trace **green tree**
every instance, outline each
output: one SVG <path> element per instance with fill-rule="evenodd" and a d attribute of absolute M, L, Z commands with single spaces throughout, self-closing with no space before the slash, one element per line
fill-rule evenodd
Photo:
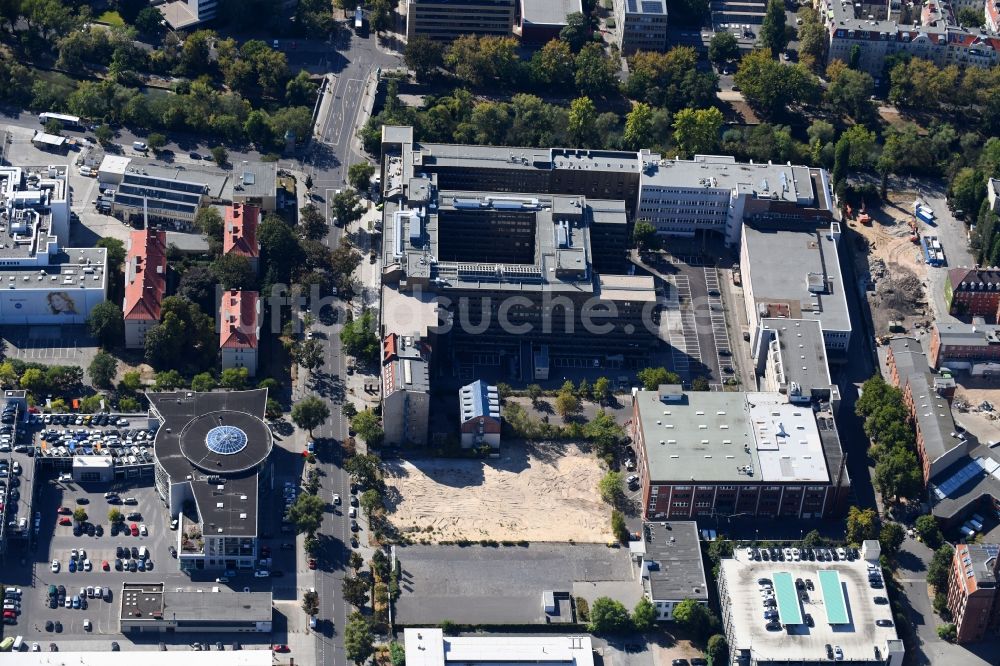
<path fill-rule="evenodd" d="M 490 36 L 461 35 L 446 50 L 444 58 L 446 64 L 454 73 L 456 77 L 474 86 L 478 86 L 491 82 L 502 84 L 511 83 L 518 72 L 519 62 L 517 52 L 518 44 L 513 38 Z"/>
<path fill-rule="evenodd" d="M 661 367 L 655 368 L 646 368 L 637 373 L 637 377 L 642 384 L 645 390 L 654 391 L 658 389 L 660 385 L 667 384 L 680 384 L 681 380 L 680 376 Z"/>
<path fill-rule="evenodd" d="M 346 657 L 359 665 L 364 664 L 374 652 L 372 629 L 368 620 L 358 612 L 354 612 L 349 617 L 344 632 L 344 644 Z"/>
<path fill-rule="evenodd" d="M 106 124 L 100 124 L 94 132 L 96 140 L 103 146 L 107 146 L 113 141 L 115 134 L 113 130 Z"/>
<path fill-rule="evenodd" d="M 584 436 L 593 443 L 598 456 L 605 458 L 613 452 L 614 447 L 624 439 L 625 435 L 624 431 L 611 415 L 602 410 L 594 418 L 584 425 L 583 432 Z"/>
<path fill-rule="evenodd" d="M 352 187 L 359 191 L 367 191 L 370 186 L 371 177 L 375 174 L 375 166 L 368 162 L 360 162 L 350 165 L 348 173 L 348 180 Z"/>
<path fill-rule="evenodd" d="M 708 658 L 710 666 L 724 666 L 728 660 L 728 644 L 724 635 L 720 634 L 715 634 L 708 639 L 706 650 L 706 655 Z"/>
<path fill-rule="evenodd" d="M 709 50 L 709 60 L 718 66 L 720 66 L 730 61 L 736 60 L 739 56 L 739 46 L 736 38 L 730 31 L 721 31 L 715 33 L 710 41 Z"/>
<path fill-rule="evenodd" d="M 850 150 L 850 143 L 845 137 L 841 137 L 836 144 L 836 148 L 834 166 L 831 178 L 834 191 L 840 191 L 846 182 L 849 164 Z"/>
<path fill-rule="evenodd" d="M 543 392 L 541 387 L 537 384 L 531 384 L 526 387 L 526 391 L 533 404 L 537 404 L 537 403 Z"/>
<path fill-rule="evenodd" d="M 76 523 L 82 523 L 88 520 L 88 515 L 85 509 L 81 507 L 77 507 L 73 512 L 73 518 Z"/>
<path fill-rule="evenodd" d="M 339 225 L 344 226 L 360 219 L 365 211 L 356 192 L 352 190 L 343 190 L 339 194 L 335 194 L 330 203 L 330 209 L 331 213 Z"/>
<path fill-rule="evenodd" d="M 221 243 L 223 238 L 224 226 L 224 221 L 218 209 L 212 206 L 208 206 L 200 209 L 197 213 L 193 224 L 209 239 L 213 239 Z"/>
<path fill-rule="evenodd" d="M 322 212 L 313 204 L 311 203 L 301 207 L 299 218 L 299 228 L 303 237 L 310 240 L 319 240 L 325 237 L 329 230 L 328 224 Z"/>
<path fill-rule="evenodd" d="M 378 443 L 384 434 L 382 430 L 379 418 L 370 410 L 367 409 L 358 413 L 350 419 L 351 429 L 364 439 L 367 442 L 374 444 Z"/>
<path fill-rule="evenodd" d="M 925 544 L 930 548 L 935 549 L 939 547 L 944 539 L 936 520 L 933 515 L 922 515 L 917 518 L 914 525 L 916 533 Z"/>
<path fill-rule="evenodd" d="M 370 516 L 375 512 L 383 507 L 383 501 L 381 495 L 378 490 L 371 488 L 362 493 L 359 499 L 359 504 L 366 514 Z M 382 551 L 375 551 L 380 553 Z"/>
<path fill-rule="evenodd" d="M 629 539 L 629 534 L 624 515 L 620 510 L 614 509 L 613 508 L 611 516 L 611 527 L 614 538 L 620 543 L 627 543 Z"/>
<path fill-rule="evenodd" d="M 978 211 L 987 193 L 987 180 L 980 171 L 969 167 L 965 167 L 958 171 L 953 177 L 949 185 L 948 196 L 954 207 L 969 212 Z"/>
<path fill-rule="evenodd" d="M 226 148 L 220 144 L 210 149 L 213 161 L 219 166 L 222 167 L 226 165 L 228 161 L 228 152 Z"/>
<path fill-rule="evenodd" d="M 208 392 L 213 390 L 217 387 L 217 383 L 212 373 L 210 372 L 204 372 L 196 375 L 192 378 L 191 385 L 191 389 L 198 392 Z"/>
<path fill-rule="evenodd" d="M 695 637 L 703 637 L 710 627 L 712 622 L 711 615 L 707 607 L 692 599 L 685 599 L 675 606 L 673 613 L 673 617 L 676 622 L 687 630 Z"/>
<path fill-rule="evenodd" d="M 19 383 L 21 388 L 25 389 L 33 393 L 37 393 L 45 387 L 45 379 L 42 370 L 35 368 L 27 368 L 21 375 Z"/>
<path fill-rule="evenodd" d="M 133 393 L 139 390 L 142 384 L 141 379 L 141 373 L 138 371 L 129 371 L 124 373 L 122 382 L 121 383 L 121 387 L 124 391 Z"/>
<path fill-rule="evenodd" d="M 599 377 L 595 380 L 592 392 L 594 400 L 600 404 L 604 404 L 611 396 L 609 380 L 605 377 Z"/>
<path fill-rule="evenodd" d="M 943 544 L 936 550 L 928 567 L 927 582 L 937 590 L 943 591 L 947 591 L 948 580 L 951 570 L 954 551 L 951 545 L 947 544 Z"/>
<path fill-rule="evenodd" d="M 154 152 L 158 152 L 167 144 L 167 139 L 164 134 L 157 132 L 152 132 L 147 137 L 146 142 L 150 150 Z"/>
<path fill-rule="evenodd" d="M 923 488 L 923 476 L 919 462 L 914 452 L 900 447 L 894 447 L 887 455 L 883 455 L 876 463 L 873 480 L 883 498 L 893 501 L 900 497 L 918 497 Z"/>
<path fill-rule="evenodd" d="M 293 106 L 308 105 L 313 103 L 317 88 L 317 85 L 313 82 L 309 73 L 304 70 L 300 70 L 295 76 L 288 80 L 285 86 L 285 99 L 286 103 Z"/>
<path fill-rule="evenodd" d="M 597 114 L 595 105 L 589 97 L 584 96 L 575 99 L 571 102 L 568 117 L 568 124 L 567 129 L 571 144 L 584 147 L 589 147 L 597 141 L 596 120 Z"/>
<path fill-rule="evenodd" d="M 54 135 L 59 136 L 63 130 L 64 127 L 61 121 L 54 119 L 49 119 L 43 127 L 45 133 Z"/>
<path fill-rule="evenodd" d="M 404 51 L 404 61 L 407 67 L 414 71 L 417 80 L 425 80 L 444 64 L 444 48 L 442 44 L 423 35 L 418 35 L 408 41 Z"/>
<path fill-rule="evenodd" d="M 160 11 L 155 7 L 148 6 L 141 9 L 136 16 L 134 26 L 142 33 L 149 35 L 158 35 L 162 30 L 162 25 L 163 17 Z"/>
<path fill-rule="evenodd" d="M 324 355 L 325 350 L 323 344 L 317 339 L 303 341 L 295 345 L 292 349 L 292 357 L 295 362 L 302 367 L 308 370 L 314 370 L 322 366 L 325 360 Z"/>
<path fill-rule="evenodd" d="M 764 20 L 758 35 L 758 43 L 760 47 L 769 51 L 772 57 L 777 57 L 779 53 L 783 51 L 787 45 L 788 39 L 786 28 L 785 4 L 780 0 L 769 0 L 767 6 Z"/>
<path fill-rule="evenodd" d="M 870 122 L 874 115 L 875 108 L 870 98 L 874 93 L 874 80 L 870 74 L 851 69 L 839 61 L 835 61 L 826 69 L 826 74 L 829 84 L 823 96 L 824 101 L 831 110 L 840 114 L 846 113 L 860 123 Z M 820 25 L 820 29 L 826 34 L 826 28 Z"/>
<path fill-rule="evenodd" d="M 798 27 L 799 51 L 799 58 L 813 69 L 820 67 L 826 63 L 829 40 L 829 34 L 818 13 L 810 7 L 804 7 L 799 10 L 798 14 L 802 21 L 802 25 Z"/>
<path fill-rule="evenodd" d="M 370 310 L 366 310 L 361 316 L 345 325 L 340 334 L 340 339 L 345 352 L 363 362 L 367 363 L 374 362 L 377 358 L 380 346 L 379 341 L 374 331 L 374 317 Z"/>
<path fill-rule="evenodd" d="M 211 268 L 212 274 L 224 290 L 254 290 L 256 286 L 256 274 L 247 257 L 233 253 L 220 255 L 212 264 Z"/>
<path fill-rule="evenodd" d="M 555 403 L 555 408 L 561 417 L 565 420 L 580 410 L 580 400 L 572 393 L 562 391 L 556 396 Z"/>
<path fill-rule="evenodd" d="M 155 368 L 163 368 L 200 369 L 214 363 L 217 354 L 218 340 L 213 319 L 204 314 L 197 305 L 181 297 L 171 296 L 163 299 L 161 306 L 161 321 L 147 332 L 145 338 L 145 359 Z"/>
<path fill-rule="evenodd" d="M 123 522 L 125 518 L 122 512 L 117 508 L 111 508 L 108 512 L 107 516 L 109 523 L 113 524 Z"/>
<path fill-rule="evenodd" d="M 768 51 L 762 49 L 753 52 L 742 59 L 733 80 L 741 87 L 743 96 L 754 109 L 765 116 L 771 117 L 784 112 L 790 107 L 814 100 L 818 94 L 819 88 L 817 78 L 800 64 L 784 64 L 774 60 Z M 781 0 L 769 0 L 773 3 Z"/>
<path fill-rule="evenodd" d="M 656 246 L 656 229 L 652 224 L 643 220 L 636 222 L 633 228 L 633 239 L 637 247 L 641 250 L 647 250 Z"/>
<path fill-rule="evenodd" d="M 307 396 L 293 405 L 291 413 L 291 417 L 294 423 L 299 427 L 307 430 L 311 438 L 313 429 L 325 422 L 329 417 L 330 411 L 326 402 L 315 396 Z"/>
<path fill-rule="evenodd" d="M 965 26 L 974 28 L 985 25 L 984 12 L 982 8 L 976 7 L 962 7 L 957 10 L 956 17 L 959 24 Z"/>
<path fill-rule="evenodd" d="M 570 46 L 567 42 L 560 40 L 551 40 L 534 54 L 530 63 L 531 77 L 540 85 L 562 88 L 573 83 L 575 68 L 575 59 Z"/>
<path fill-rule="evenodd" d="M 93 358 L 88 368 L 88 371 L 95 386 L 106 388 L 112 388 L 117 369 L 118 363 L 114 356 L 103 351 L 99 351 Z"/>
<path fill-rule="evenodd" d="M 88 331 L 100 344 L 103 349 L 113 348 L 121 342 L 124 336 L 124 324 L 123 313 L 120 306 L 109 301 L 103 301 L 93 307 L 87 318 L 87 325 Z"/>
<path fill-rule="evenodd" d="M 878 517 L 874 509 L 861 509 L 856 506 L 850 506 L 846 520 L 846 532 L 845 537 L 847 542 L 857 547 L 865 540 L 876 539 L 879 532 Z"/>
<path fill-rule="evenodd" d="M 623 141 L 626 147 L 637 150 L 651 145 L 653 138 L 653 109 L 648 105 L 642 102 L 635 104 L 627 116 L 623 136 Z"/>
<path fill-rule="evenodd" d="M 861 125 L 855 125 L 847 129 L 841 136 L 841 139 L 846 140 L 850 148 L 849 155 L 849 163 L 852 169 L 862 169 L 868 167 L 873 161 L 876 144 L 876 137 L 872 131 Z"/>
<path fill-rule="evenodd" d="M 627 610 L 621 602 L 607 597 L 597 597 L 590 606 L 590 621 L 588 625 L 588 632 L 596 634 L 604 634 L 625 632 L 631 628 L 631 619 Z"/>
<path fill-rule="evenodd" d="M 121 240 L 111 237 L 103 237 L 96 242 L 95 246 L 106 250 L 109 271 L 116 273 L 121 269 L 126 257 L 126 252 L 124 244 Z"/>
<path fill-rule="evenodd" d="M 635 630 L 639 632 L 646 632 L 652 629 L 655 625 L 657 618 L 657 610 L 655 606 L 649 599 L 644 596 L 639 601 L 634 608 L 631 615 L 631 621 Z"/>
<path fill-rule="evenodd" d="M 249 376 L 247 367 L 234 367 L 222 370 L 219 384 L 224 388 L 232 390 L 243 390 L 247 388 Z"/>
<path fill-rule="evenodd" d="M 345 576 L 342 582 L 342 592 L 344 600 L 356 607 L 363 607 L 367 602 L 369 595 L 369 586 L 365 578 L 357 577 Z"/>
<path fill-rule="evenodd" d="M 158 391 L 169 391 L 184 386 L 184 380 L 180 373 L 175 370 L 169 370 L 156 373 L 154 377 L 155 383 L 154 388 Z"/>
<path fill-rule="evenodd" d="M 937 634 L 939 638 L 948 642 L 955 642 L 957 639 L 957 629 L 955 624 L 951 623 L 947 623 L 937 627 Z"/>
<path fill-rule="evenodd" d="M 579 12 L 572 12 L 566 16 L 566 24 L 561 30 L 559 36 L 560 40 L 566 43 L 573 52 L 579 52 L 591 38 L 592 30 L 589 19 Z"/>
<path fill-rule="evenodd" d="M 892 522 L 887 522 L 883 524 L 879 534 L 879 540 L 881 551 L 891 557 L 897 553 L 905 538 L 906 533 L 904 527 L 898 523 Z"/>
<path fill-rule="evenodd" d="M 319 606 L 318 593 L 313 590 L 309 590 L 303 594 L 302 609 L 307 615 L 314 616 L 318 614 Z"/>
<path fill-rule="evenodd" d="M 344 463 L 344 468 L 355 480 L 361 488 L 368 488 L 375 487 L 379 482 L 380 459 L 374 454 L 354 455 Z"/>
<path fill-rule="evenodd" d="M 281 418 L 283 414 L 283 410 L 281 404 L 275 399 L 268 397 L 266 401 L 265 412 L 265 417 L 272 420 L 276 420 Z"/>
<path fill-rule="evenodd" d="M 613 507 L 619 507 L 623 504 L 625 497 L 624 480 L 621 472 L 613 471 L 608 471 L 602 478 L 599 483 L 598 489 L 602 500 Z"/>
<path fill-rule="evenodd" d="M 297 532 L 312 535 L 318 530 L 322 521 L 325 505 L 322 499 L 317 495 L 309 493 L 301 493 L 286 511 L 285 520 L 295 525 Z"/>
<path fill-rule="evenodd" d="M 575 81 L 577 87 L 584 96 L 606 98 L 616 89 L 618 66 L 607 55 L 599 44 L 591 42 L 585 45 L 576 56 L 575 63 L 576 68 Z"/>
<path fill-rule="evenodd" d="M 724 117 L 719 109 L 712 107 L 707 109 L 684 109 L 675 114 L 673 126 L 675 143 L 680 147 L 690 156 L 698 154 L 711 154 L 718 146 L 720 135 L 720 130 L 724 121 Z M 727 32 L 722 34 L 732 35 Z"/>

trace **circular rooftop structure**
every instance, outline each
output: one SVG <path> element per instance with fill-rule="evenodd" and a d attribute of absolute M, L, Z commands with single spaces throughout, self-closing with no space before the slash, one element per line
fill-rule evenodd
<path fill-rule="evenodd" d="M 253 415 L 242 412 L 225 410 L 211 412 L 195 417 L 184 426 L 179 436 L 180 450 L 190 463 L 211 474 L 235 474 L 254 468 L 264 461 L 270 453 L 273 443 L 270 430 L 262 420 Z"/>

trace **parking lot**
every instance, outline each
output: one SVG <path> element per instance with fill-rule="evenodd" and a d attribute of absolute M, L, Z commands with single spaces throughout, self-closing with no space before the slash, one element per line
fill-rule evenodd
<path fill-rule="evenodd" d="M 3 328 L 4 353 L 6 357 L 20 359 L 24 361 L 56 365 L 76 365 L 84 368 L 88 367 L 97 351 L 97 344 L 87 333 L 84 326 L 43 326 L 7 326 Z"/>

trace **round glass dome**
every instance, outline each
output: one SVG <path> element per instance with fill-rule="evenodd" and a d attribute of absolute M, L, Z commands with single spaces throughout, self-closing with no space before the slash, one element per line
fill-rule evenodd
<path fill-rule="evenodd" d="M 248 440 L 246 433 L 241 429 L 234 426 L 224 425 L 215 427 L 208 431 L 205 438 L 206 447 L 213 452 L 224 455 L 231 455 L 240 452 L 247 446 Z"/>

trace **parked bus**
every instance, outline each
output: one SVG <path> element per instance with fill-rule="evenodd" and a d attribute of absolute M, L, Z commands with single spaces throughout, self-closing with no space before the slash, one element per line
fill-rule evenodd
<path fill-rule="evenodd" d="M 354 27 L 355 31 L 361 31 L 363 27 L 363 13 L 362 8 L 359 4 L 356 9 L 354 23 Z"/>
<path fill-rule="evenodd" d="M 39 114 L 39 124 L 44 125 L 51 120 L 55 120 L 61 123 L 64 129 L 81 131 L 85 129 L 82 122 L 79 117 L 65 114 L 47 112 Z"/>

